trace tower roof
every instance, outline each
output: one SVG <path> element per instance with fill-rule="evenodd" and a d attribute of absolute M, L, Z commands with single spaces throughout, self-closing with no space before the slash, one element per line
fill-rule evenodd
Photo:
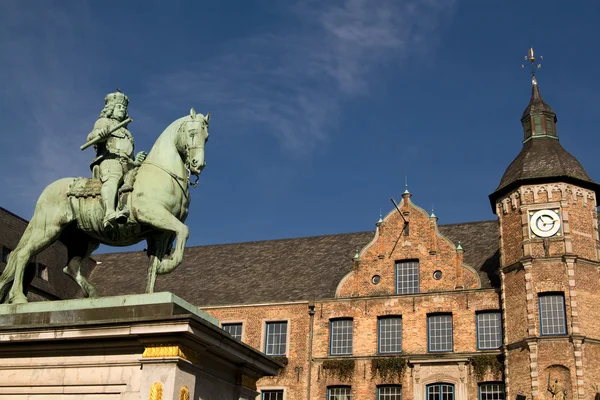
<path fill-rule="evenodd" d="M 533 75 L 532 84 L 532 94 L 528 105 L 524 111 L 521 119 L 524 130 L 524 138 L 522 150 L 507 168 L 497 188 L 489 197 L 494 213 L 496 200 L 515 188 L 524 184 L 557 182 L 561 181 L 576 184 L 582 187 L 590 189 L 600 195 L 600 186 L 590 178 L 578 160 L 561 146 L 556 131 L 557 118 L 555 112 L 542 98 L 536 78 Z"/>

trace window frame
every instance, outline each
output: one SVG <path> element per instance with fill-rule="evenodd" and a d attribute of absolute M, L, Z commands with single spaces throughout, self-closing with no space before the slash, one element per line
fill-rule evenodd
<path fill-rule="evenodd" d="M 400 389 L 400 399 L 402 400 L 403 395 L 402 386 L 403 385 L 397 384 L 383 384 L 377 386 L 377 395 L 376 399 L 379 400 L 381 400 L 381 389 L 384 388 L 396 388 Z"/>
<path fill-rule="evenodd" d="M 265 400 L 265 395 L 265 393 L 269 392 L 270 393 L 281 394 L 281 400 L 283 400 L 285 397 L 285 390 L 283 389 L 266 388 L 260 390 L 260 398 L 261 400 Z M 266 399 L 267 400 L 272 400 L 270 399 Z"/>
<path fill-rule="evenodd" d="M 330 319 L 329 324 L 329 356 L 337 356 L 341 357 L 348 356 L 352 356 L 353 352 L 353 341 L 354 337 L 353 333 L 354 325 L 354 321 L 352 317 L 343 317 L 337 318 Z M 333 327 L 334 323 L 343 322 L 346 321 L 350 321 L 350 353 L 333 353 Z"/>
<path fill-rule="evenodd" d="M 352 393 L 352 386 L 348 385 L 333 385 L 331 386 L 327 386 L 327 400 L 331 400 L 331 391 L 335 389 L 346 389 L 349 391 L 349 395 L 350 399 L 351 400 L 353 396 Z"/>
<path fill-rule="evenodd" d="M 289 348 L 289 325 L 290 325 L 288 320 L 271 320 L 265 321 L 264 328 L 264 343 L 263 350 L 266 355 L 271 356 L 287 356 Z M 285 340 L 283 344 L 285 346 L 285 350 L 283 354 L 277 353 L 278 354 L 272 353 L 268 353 L 267 351 L 269 344 L 269 324 L 285 324 L 286 329 L 285 330 Z M 278 344 L 281 345 L 281 343 Z"/>
<path fill-rule="evenodd" d="M 454 352 L 454 331 L 453 314 L 446 312 L 442 312 L 440 313 L 435 313 L 427 314 L 427 328 L 428 350 L 429 353 L 441 353 Z M 442 316 L 450 317 L 451 328 L 450 343 L 451 343 L 450 350 L 432 350 L 431 332 L 430 330 L 431 318 L 439 317 Z"/>
<path fill-rule="evenodd" d="M 401 354 L 403 351 L 403 322 L 402 315 L 386 315 L 384 316 L 379 316 L 377 319 L 377 348 L 378 354 Z M 400 350 L 396 351 L 382 351 L 381 347 L 382 343 L 381 336 L 382 331 L 381 328 L 381 322 L 385 320 L 392 320 L 397 318 L 400 322 Z"/>
<path fill-rule="evenodd" d="M 564 292 L 542 292 L 538 294 L 538 306 L 539 324 L 539 328 L 540 336 L 557 336 L 568 335 L 566 304 Z M 561 333 L 544 333 L 544 327 L 542 315 L 542 298 L 548 298 L 550 297 L 559 297 L 562 301 L 562 309 L 563 327 L 564 331 Z"/>
<path fill-rule="evenodd" d="M 437 386 L 448 386 L 452 388 L 452 400 L 456 400 L 456 389 L 454 384 L 453 383 L 445 382 L 435 382 L 433 383 L 427 384 L 425 387 L 425 400 L 429 400 L 430 393 L 429 392 L 430 388 Z M 443 398 L 443 394 L 440 390 L 440 399 Z"/>
<path fill-rule="evenodd" d="M 494 350 L 498 349 L 502 347 L 504 343 L 503 320 L 503 316 L 501 310 L 481 310 L 476 312 L 476 344 L 477 350 Z M 499 327 L 500 343 L 498 347 L 483 347 L 479 344 L 481 339 L 480 332 L 479 317 L 486 314 L 499 314 Z"/>
<path fill-rule="evenodd" d="M 228 333 L 234 338 L 240 341 L 242 341 L 244 334 L 244 322 L 242 321 L 228 321 L 224 322 L 221 322 L 221 329 Z M 235 326 L 239 325 L 240 327 L 240 337 L 238 338 L 236 337 L 226 330 L 225 331 L 225 326 Z"/>
<path fill-rule="evenodd" d="M 482 382 L 478 383 L 478 400 L 482 400 L 482 387 L 488 385 L 498 385 L 501 387 L 501 391 L 497 393 L 501 393 L 503 394 L 502 398 L 496 399 L 494 400 L 506 400 L 506 391 L 504 382 L 498 381 L 490 381 L 488 382 Z"/>
<path fill-rule="evenodd" d="M 403 259 L 395 261 L 395 280 L 396 285 L 395 289 L 396 295 L 404 295 L 417 294 L 421 293 L 420 288 L 420 259 Z M 410 282 L 416 282 L 416 288 L 412 288 L 417 291 L 403 292 L 401 290 L 401 282 L 399 274 L 400 266 L 404 264 L 407 265 L 411 263 L 416 263 L 416 280 L 414 279 Z M 414 278 L 414 274 L 410 276 Z"/>

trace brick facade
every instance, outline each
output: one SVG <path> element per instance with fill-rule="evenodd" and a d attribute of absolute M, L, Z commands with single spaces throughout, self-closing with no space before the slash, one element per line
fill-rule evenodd
<path fill-rule="evenodd" d="M 258 383 L 259 390 L 284 390 L 286 400 L 306 399 L 310 390 L 310 399 L 326 399 L 328 387 L 349 386 L 355 399 L 375 398 L 378 385 L 401 384 L 403 399 L 408 400 L 424 398 L 427 384 L 442 382 L 454 385 L 457 399 L 478 399 L 478 382 L 503 382 L 502 367 L 484 369 L 483 376 L 476 376 L 472 360 L 484 354 L 494 361 L 502 354 L 501 349 L 478 350 L 476 316 L 481 311 L 500 311 L 500 291 L 495 288 L 482 288 L 480 278 L 473 268 L 463 262 L 463 248 L 440 234 L 437 228 L 437 218 L 429 216 L 424 210 L 412 203 L 410 194 L 406 193 L 398 206 L 408 224 L 408 231 L 398 211 L 394 209 L 378 224 L 373 240 L 351 261 L 353 270 L 339 282 L 335 299 L 318 300 L 311 302 L 210 307 L 202 308 L 223 322 L 242 322 L 244 326 L 243 342 L 264 351 L 266 323 L 270 321 L 288 321 L 288 364 L 278 377 L 261 379 Z M 431 352 L 428 347 L 428 315 L 451 314 L 453 344 L 451 351 Z M 390 316 L 402 317 L 401 352 L 394 354 L 379 353 L 379 319 Z M 417 293 L 397 295 L 396 262 L 403 260 L 419 261 L 419 289 Z M 331 356 L 331 322 L 341 319 L 352 320 L 352 350 L 350 355 Z M 391 359 L 398 356 L 407 363 L 401 377 L 383 377 L 372 366 L 379 360 Z M 327 367 L 332 363 L 349 361 L 354 364 L 348 377 Z M 434 279 L 434 271 L 441 271 L 441 279 Z M 373 276 L 378 276 L 379 280 L 374 284 Z"/>
<path fill-rule="evenodd" d="M 501 227 L 501 242 L 504 314 L 507 326 L 505 340 L 507 357 L 506 370 L 506 388 L 509 396 L 520 392 L 533 399 L 553 399 L 552 383 L 558 381 L 562 386 L 567 399 L 579 399 L 592 398 L 596 392 L 598 363 L 600 358 L 585 358 L 584 351 L 597 355 L 600 344 L 600 329 L 598 304 L 600 304 L 598 241 L 596 199 L 594 191 L 563 182 L 556 182 L 551 184 L 525 185 L 498 200 L 496 209 Z M 540 310 L 540 297 L 546 294 L 556 294 L 564 297 L 565 332 L 561 334 L 546 335 L 542 332 Z M 559 209 L 562 227 L 556 235 L 548 238 L 533 237 L 530 224 L 532 213 L 541 209 Z"/>

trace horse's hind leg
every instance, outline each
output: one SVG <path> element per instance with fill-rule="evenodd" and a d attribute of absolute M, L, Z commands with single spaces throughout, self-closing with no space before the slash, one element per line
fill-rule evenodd
<path fill-rule="evenodd" d="M 68 253 L 68 263 L 66 267 L 64 267 L 63 272 L 69 276 L 82 288 L 85 297 L 93 298 L 98 297 L 95 286 L 88 281 L 85 276 L 81 274 L 81 267 L 88 259 L 92 252 L 98 248 L 99 244 L 98 242 L 90 240 L 80 240 L 79 243 L 67 243 Z"/>
<path fill-rule="evenodd" d="M 13 282 L 9 294 L 8 302 L 13 303 L 26 303 L 27 299 L 23 290 L 23 278 L 25 269 L 30 259 L 56 241 L 63 227 L 53 222 L 45 215 L 44 210 L 37 210 L 25 231 L 20 241 L 15 250 L 11 253 L 8 264 L 0 280 L 0 297 L 4 298 L 11 281 Z"/>

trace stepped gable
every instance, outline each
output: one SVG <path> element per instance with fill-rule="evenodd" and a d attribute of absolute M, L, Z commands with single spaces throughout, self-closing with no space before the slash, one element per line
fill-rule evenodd
<path fill-rule="evenodd" d="M 156 291 L 169 291 L 198 306 L 298 301 L 329 298 L 334 298 L 338 283 L 353 267 L 352 258 L 357 248 L 362 248 L 372 240 L 374 232 L 351 233 L 299 238 L 192 247 L 186 249 L 183 263 L 171 274 L 157 277 Z M 439 226 L 440 232 L 456 243 L 460 240 L 465 250 L 465 262 L 477 270 L 481 278 L 483 288 L 498 287 L 495 271 L 498 267 L 498 229 L 496 220 Z M 98 254 L 93 257 L 100 263 L 91 274 L 91 281 L 96 285 L 101 296 L 119 295 L 145 292 L 147 257 L 143 251 L 125 253 Z"/>

